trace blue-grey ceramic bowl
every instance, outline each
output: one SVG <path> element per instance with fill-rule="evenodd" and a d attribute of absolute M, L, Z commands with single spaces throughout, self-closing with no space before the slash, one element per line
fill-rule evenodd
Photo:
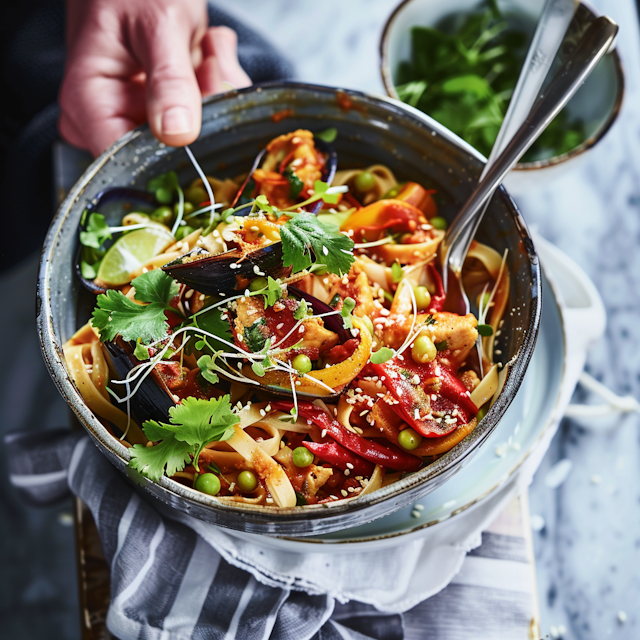
<path fill-rule="evenodd" d="M 80 287 L 74 273 L 78 223 L 85 207 L 103 190 L 118 186 L 143 187 L 151 176 L 174 168 L 184 182 L 196 177 L 183 149 L 166 147 L 158 143 L 146 125 L 121 138 L 91 165 L 63 202 L 51 226 L 43 248 L 38 287 L 38 324 L 44 359 L 57 386 L 96 445 L 116 467 L 158 500 L 208 522 L 247 532 L 289 536 L 320 534 L 363 524 L 408 505 L 439 486 L 464 465 L 492 431 L 517 393 L 533 350 L 539 326 L 541 297 L 539 264 L 528 230 L 513 202 L 504 189 L 497 191 L 477 236 L 501 253 L 508 248 L 507 264 L 511 275 L 510 307 L 505 318 L 500 345 L 503 361 L 511 363 L 502 393 L 481 423 L 466 439 L 434 463 L 392 485 L 356 499 L 286 509 L 239 504 L 229 505 L 163 477 L 157 484 L 129 471 L 127 448 L 109 434 L 85 404 L 65 367 L 61 346 L 89 316 L 96 299 Z M 300 127 L 317 132 L 333 126 L 339 131 L 335 144 L 341 166 L 365 166 L 378 162 L 389 165 L 400 178 L 412 179 L 436 190 L 440 214 L 451 219 L 472 191 L 483 164 L 481 157 L 470 147 L 422 113 L 392 100 L 369 96 L 362 93 L 304 84 L 283 83 L 259 86 L 215 96 L 204 103 L 201 137 L 190 147 L 208 173 L 234 175 L 248 168 L 256 154 L 271 138 Z"/>

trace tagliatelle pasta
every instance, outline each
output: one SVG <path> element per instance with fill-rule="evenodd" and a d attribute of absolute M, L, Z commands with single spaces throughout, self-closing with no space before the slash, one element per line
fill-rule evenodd
<path fill-rule="evenodd" d="M 137 211 L 127 202 L 117 227 L 110 227 L 97 210 L 85 214 L 81 235 L 83 274 L 98 273 L 91 282 L 106 289 L 98 296 L 92 318 L 63 346 L 69 372 L 88 406 L 114 435 L 130 446 L 130 465 L 155 481 L 164 475 L 222 501 L 285 508 L 357 499 L 425 466 L 451 449 L 473 431 L 500 392 L 506 369 L 493 361 L 495 340 L 508 305 L 509 281 L 505 255 L 474 241 L 463 272 L 465 286 L 478 310 L 477 316 L 448 313 L 437 256 L 447 223 L 437 215 L 436 191 L 412 181 L 400 182 L 385 165 L 336 170 L 332 149 L 307 130 L 298 130 L 271 140 L 253 171 L 236 179 L 206 177 L 189 151 L 199 177 L 183 187 L 172 172 L 151 178 L 148 187 L 159 202 L 153 211 Z M 151 256 L 147 249 L 159 235 L 170 239 Z M 135 228 L 141 246 L 132 241 L 128 228 Z"/>

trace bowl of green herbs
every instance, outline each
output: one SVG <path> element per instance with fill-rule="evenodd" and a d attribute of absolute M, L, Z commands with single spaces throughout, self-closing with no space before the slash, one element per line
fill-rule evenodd
<path fill-rule="evenodd" d="M 395 10 L 385 25 L 380 45 L 382 77 L 388 94 L 428 114 L 488 157 L 495 140 L 523 65 L 544 0 L 405 0 Z M 525 190 L 532 183 L 526 175 L 551 177 L 576 164 L 567 162 L 582 155 L 602 138 L 617 118 L 624 92 L 624 78 L 619 57 L 615 48 L 605 56 L 596 69 L 564 109 L 539 138 L 508 177 L 509 188 L 513 191 Z M 589 7 L 576 1 L 576 12 L 548 77 L 553 75 L 595 14 Z"/>

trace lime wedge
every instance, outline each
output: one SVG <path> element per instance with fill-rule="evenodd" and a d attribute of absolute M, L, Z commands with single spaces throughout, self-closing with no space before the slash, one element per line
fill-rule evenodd
<path fill-rule="evenodd" d="M 171 233 L 163 228 L 154 226 L 129 232 L 117 239 L 104 256 L 97 273 L 97 280 L 108 286 L 120 286 L 129 282 L 131 273 L 150 259 L 159 254 L 167 247 L 175 241 Z"/>

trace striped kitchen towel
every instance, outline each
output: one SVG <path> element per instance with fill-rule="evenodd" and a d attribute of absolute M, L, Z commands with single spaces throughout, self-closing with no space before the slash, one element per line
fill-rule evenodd
<path fill-rule="evenodd" d="M 341 602 L 328 593 L 308 593 L 295 584 L 279 586 L 230 562 L 183 517 L 168 517 L 166 510 L 158 511 L 156 500 L 135 491 L 84 434 L 58 430 L 35 434 L 13 434 L 4 438 L 11 482 L 31 504 L 47 504 L 68 495 L 69 488 L 87 504 L 97 524 L 106 557 L 111 566 L 111 601 L 106 624 L 118 639 L 194 639 L 363 640 L 480 640 L 524 640 L 530 638 L 530 628 L 534 616 L 533 573 L 522 535 L 497 523 L 483 534 L 482 544 L 469 554 L 450 586 L 405 612 L 382 612 L 371 605 L 355 601 Z M 372 570 L 370 556 L 340 556 L 350 571 L 366 573 Z M 398 576 L 388 575 L 390 586 Z"/>

